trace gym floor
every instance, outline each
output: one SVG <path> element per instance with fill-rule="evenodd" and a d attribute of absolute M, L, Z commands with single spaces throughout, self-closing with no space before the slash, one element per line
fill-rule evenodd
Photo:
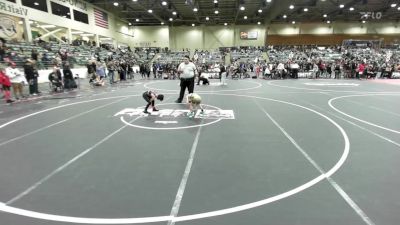
<path fill-rule="evenodd" d="M 187 105 L 174 103 L 178 96 L 179 81 L 138 81 L 104 88 L 84 89 L 0 107 L 0 224 L 9 225 L 124 224 L 235 225 L 258 225 L 397 225 L 400 220 L 399 172 L 400 168 L 400 87 L 396 83 L 353 80 L 300 80 L 228 80 L 228 85 L 220 86 L 217 80 L 211 80 L 211 85 L 195 86 L 195 92 L 201 95 L 206 112 L 205 116 L 192 119 L 185 116 Z M 164 101 L 155 104 L 162 111 L 146 116 L 141 113 L 145 104 L 141 95 L 146 90 L 152 90 L 165 95 Z"/>

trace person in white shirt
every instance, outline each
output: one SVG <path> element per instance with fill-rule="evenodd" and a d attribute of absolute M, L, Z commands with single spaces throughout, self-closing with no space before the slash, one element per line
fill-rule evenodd
<path fill-rule="evenodd" d="M 299 64 L 296 63 L 298 62 L 294 62 L 290 64 L 290 67 L 292 71 L 292 76 L 294 79 L 298 79 Z"/>
<path fill-rule="evenodd" d="M 188 90 L 190 95 L 194 90 L 194 84 L 196 68 L 195 64 L 189 61 L 189 56 L 185 56 L 184 62 L 181 63 L 178 68 L 178 73 L 180 73 L 180 93 L 179 98 L 174 102 L 179 103 L 181 103 L 183 99 L 185 93 L 186 87 Z"/>
<path fill-rule="evenodd" d="M 13 89 L 14 96 L 16 99 L 23 98 L 25 97 L 23 93 L 23 85 L 28 83 L 23 73 L 16 68 L 16 64 L 14 62 L 10 62 L 8 67 L 7 67 L 5 71 L 7 76 L 10 78 Z"/>
<path fill-rule="evenodd" d="M 285 72 L 286 74 L 286 70 L 284 64 L 280 62 L 277 67 L 276 69 L 278 73 L 279 79 L 283 79 L 284 77 Z"/>

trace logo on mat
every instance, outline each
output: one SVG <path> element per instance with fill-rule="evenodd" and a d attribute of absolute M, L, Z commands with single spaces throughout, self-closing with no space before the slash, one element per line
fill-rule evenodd
<path fill-rule="evenodd" d="M 188 114 L 189 110 L 169 109 L 162 109 L 159 111 L 155 112 L 151 112 L 151 115 L 143 113 L 143 108 L 127 108 L 122 110 L 114 115 L 115 117 L 124 116 L 126 115 L 131 117 L 136 116 L 148 117 L 149 116 L 161 118 L 180 118 L 187 117 L 187 112 Z M 194 117 L 194 118 L 203 119 L 235 119 L 234 113 L 233 110 L 207 110 L 206 108 L 202 114 L 199 109 Z"/>

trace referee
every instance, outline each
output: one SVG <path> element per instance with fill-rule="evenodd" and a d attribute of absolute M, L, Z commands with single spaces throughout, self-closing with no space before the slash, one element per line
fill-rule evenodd
<path fill-rule="evenodd" d="M 193 93 L 194 87 L 194 83 L 196 67 L 195 64 L 189 61 L 189 56 L 185 56 L 184 62 L 181 63 L 178 68 L 178 73 L 180 73 L 180 88 L 181 86 L 179 98 L 175 101 L 177 103 L 181 103 L 183 99 L 185 93 L 185 89 L 188 88 L 189 94 Z"/>

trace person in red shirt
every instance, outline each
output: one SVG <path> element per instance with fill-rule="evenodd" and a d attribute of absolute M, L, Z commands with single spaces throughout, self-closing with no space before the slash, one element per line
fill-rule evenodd
<path fill-rule="evenodd" d="M 364 75 L 364 73 L 366 65 L 365 66 L 364 62 L 361 62 L 358 67 L 358 71 L 357 76 L 358 79 L 361 79 L 361 75 Z"/>
<path fill-rule="evenodd" d="M 15 101 L 11 100 L 11 91 L 10 93 L 11 83 L 9 77 L 7 76 L 5 72 L 5 68 L 2 66 L 0 66 L 0 83 L 2 86 L 2 87 L 4 94 L 6 102 L 7 103 L 11 103 Z"/>

